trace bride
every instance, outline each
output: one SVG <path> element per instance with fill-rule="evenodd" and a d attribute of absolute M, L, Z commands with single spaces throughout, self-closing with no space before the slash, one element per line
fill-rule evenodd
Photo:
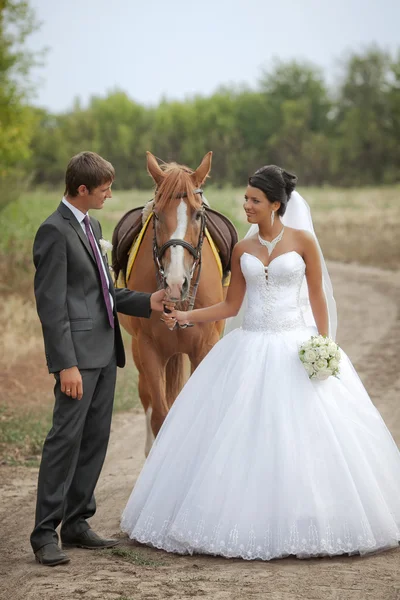
<path fill-rule="evenodd" d="M 187 312 L 175 311 L 165 317 L 171 324 L 220 320 L 237 315 L 243 302 L 243 313 L 227 324 L 232 331 L 216 344 L 193 374 L 171 408 L 122 515 L 122 529 L 139 542 L 180 554 L 197 553 L 267 560 L 288 556 L 305 557 L 373 552 L 397 546 L 400 539 L 400 452 L 343 350 L 339 377 L 320 381 L 309 378 L 298 356 L 299 345 L 318 333 L 335 337 L 336 309 L 326 265 L 314 233 L 308 205 L 295 190 L 296 177 L 273 165 L 260 168 L 249 180 L 243 205 L 251 227 L 248 236 L 233 249 L 231 284 L 225 302 L 206 308 Z"/>

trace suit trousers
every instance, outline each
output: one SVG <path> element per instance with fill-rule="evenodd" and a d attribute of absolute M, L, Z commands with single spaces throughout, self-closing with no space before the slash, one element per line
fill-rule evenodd
<path fill-rule="evenodd" d="M 39 472 L 35 526 L 31 536 L 31 544 L 34 551 L 51 542 L 58 542 L 57 527 L 61 524 L 61 537 L 71 537 L 88 529 L 87 519 L 95 515 L 96 507 L 94 492 L 103 464 L 107 449 L 110 431 L 117 370 L 115 353 L 106 368 L 80 370 L 83 382 L 83 396 L 81 400 L 74 399 L 61 392 L 59 373 L 55 374 L 56 381 L 54 389 L 55 397 L 55 404 L 52 427 L 44 443 L 41 463 Z"/>

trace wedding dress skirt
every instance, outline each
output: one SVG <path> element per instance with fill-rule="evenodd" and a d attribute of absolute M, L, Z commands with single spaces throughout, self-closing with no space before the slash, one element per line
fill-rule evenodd
<path fill-rule="evenodd" d="M 298 347 L 317 330 L 305 326 L 298 300 L 305 269 L 304 261 L 295 251 L 278 256 L 270 265 L 267 283 L 261 261 L 246 252 L 240 259 L 247 286 L 248 305 L 243 327 L 233 331 L 216 344 L 194 373 L 176 400 L 156 440 L 123 513 L 121 527 L 134 540 L 168 551 L 183 554 L 199 553 L 266 560 L 293 555 L 302 558 L 313 556 L 364 553 L 396 547 L 400 539 L 400 452 L 343 350 L 340 377 L 319 381 L 309 379 L 298 357 Z"/>

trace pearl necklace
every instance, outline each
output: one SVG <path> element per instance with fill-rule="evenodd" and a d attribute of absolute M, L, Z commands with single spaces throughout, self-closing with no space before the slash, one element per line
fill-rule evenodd
<path fill-rule="evenodd" d="M 258 234 L 258 239 L 261 245 L 265 246 L 267 248 L 269 256 L 271 255 L 275 247 L 278 243 L 282 239 L 285 227 L 282 227 L 282 229 L 278 236 L 271 241 L 270 242 L 261 238 L 260 234 Z"/>

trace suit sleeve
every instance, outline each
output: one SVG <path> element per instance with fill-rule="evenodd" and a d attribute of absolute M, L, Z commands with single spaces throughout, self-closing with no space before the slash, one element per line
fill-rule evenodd
<path fill-rule="evenodd" d="M 151 314 L 150 299 L 151 294 L 133 291 L 126 288 L 115 288 L 116 300 L 116 310 L 118 312 L 132 316 L 149 318 Z"/>
<path fill-rule="evenodd" d="M 33 247 L 33 258 L 36 269 L 34 287 L 38 315 L 41 321 L 44 339 L 46 357 L 50 374 L 64 369 L 79 365 L 78 364 L 71 334 L 67 302 L 67 257 L 65 237 L 52 224 L 44 224 L 39 229 L 36 235 Z"/>

